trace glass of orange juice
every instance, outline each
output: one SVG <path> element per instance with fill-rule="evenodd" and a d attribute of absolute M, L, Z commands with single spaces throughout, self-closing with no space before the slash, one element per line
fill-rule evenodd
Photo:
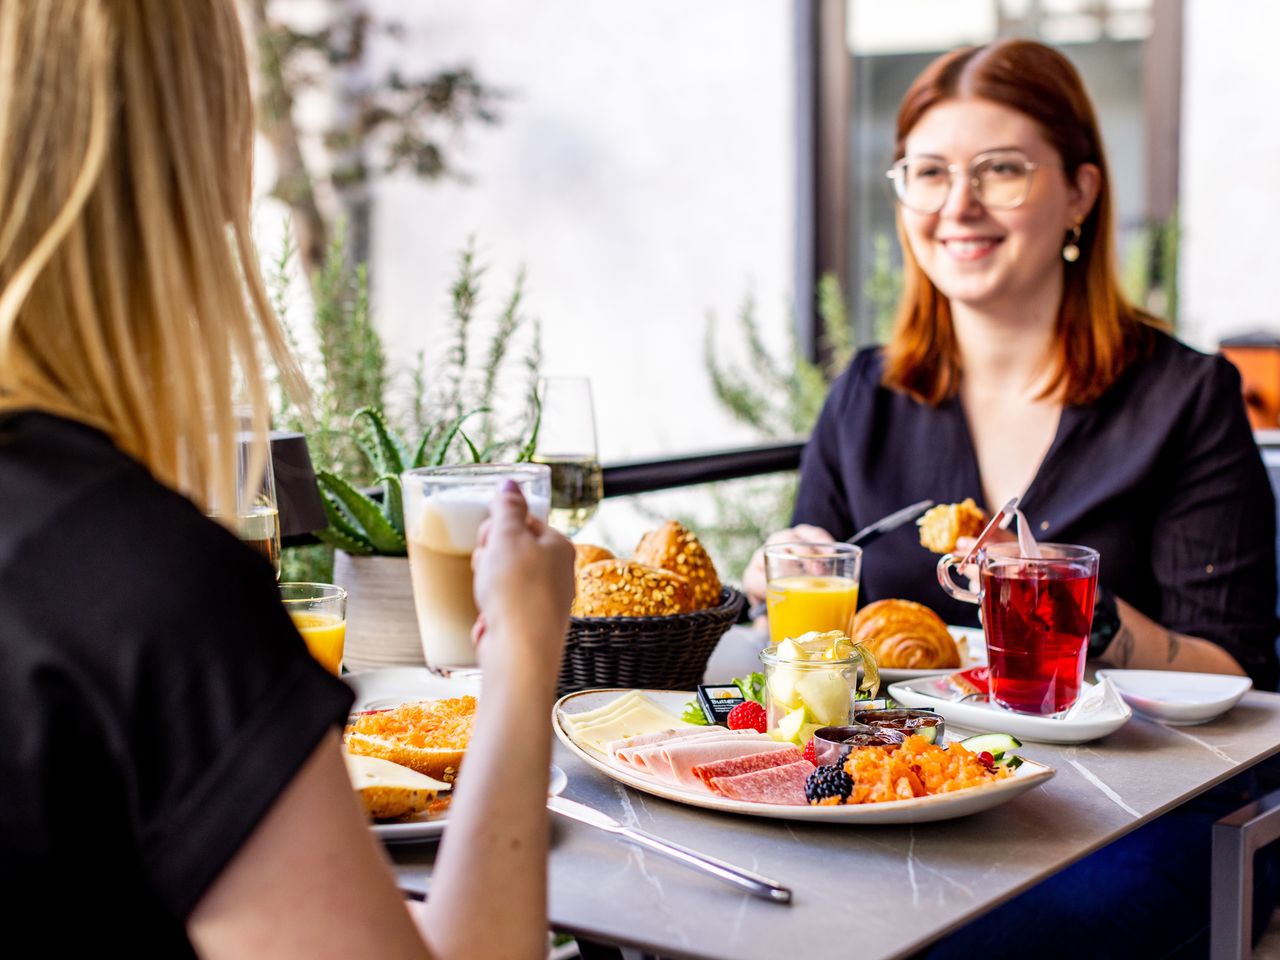
<path fill-rule="evenodd" d="M 282 601 L 312 656 L 334 675 L 340 674 L 345 641 L 345 618 L 347 594 L 343 588 L 330 584 L 293 582 L 279 584 Z"/>
<path fill-rule="evenodd" d="M 813 631 L 825 632 L 835 630 L 848 632 L 857 604 L 862 550 L 853 544 L 793 542 L 768 546 L 765 550 L 767 585 L 766 599 L 771 640 L 774 644 Z"/>

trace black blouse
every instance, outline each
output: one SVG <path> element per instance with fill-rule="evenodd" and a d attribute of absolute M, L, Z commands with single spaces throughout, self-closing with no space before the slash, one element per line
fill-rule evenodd
<path fill-rule="evenodd" d="M 312 659 L 282 605 L 271 566 L 90 428 L 41 413 L 25 413 L 0 418 L 0 721 L 7 739 L 0 757 L 0 870 L 9 881 L 5 915 L 20 921 L 46 956 L 194 957 L 185 920 L 328 731 L 344 722 L 353 694 Z M 70 911 L 63 891 L 84 891 Z"/>
<path fill-rule="evenodd" d="M 1232 654 L 1262 689 L 1276 689 L 1277 678 L 1275 499 L 1243 409 L 1238 371 L 1223 357 L 1204 355 L 1160 333 L 1150 356 L 1135 362 L 1097 402 L 1063 409 L 1055 438 L 1020 504 L 1037 539 L 1087 545 L 1101 552 L 1100 583 L 1166 628 L 1215 642 Z M 926 498 L 942 503 L 984 499 L 978 466 L 961 403 L 953 397 L 934 409 L 881 385 L 883 358 L 879 348 L 860 351 L 832 388 L 803 457 L 794 522 L 818 525 L 840 538 L 905 505 Z M 916 528 L 908 525 L 869 546 L 863 558 L 862 601 L 899 597 L 926 603 L 951 623 L 977 625 L 976 608 L 945 596 L 935 580 L 936 556 L 919 545 Z"/>

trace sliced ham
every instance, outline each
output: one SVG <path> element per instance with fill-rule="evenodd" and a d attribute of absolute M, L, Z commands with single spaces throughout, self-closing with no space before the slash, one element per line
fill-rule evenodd
<path fill-rule="evenodd" d="M 733 776 L 712 778 L 710 785 L 712 791 L 727 798 L 744 801 L 788 805 L 806 805 L 804 790 L 806 779 L 815 768 L 809 761 L 802 759 L 796 762 Z"/>
<path fill-rule="evenodd" d="M 694 766 L 760 753 L 786 750 L 791 746 L 762 736 L 758 739 L 742 738 L 730 740 L 719 740 L 707 739 L 662 745 L 659 756 L 649 759 L 648 772 L 661 779 L 687 787 L 700 787 L 701 783 L 692 772 Z"/>
<path fill-rule="evenodd" d="M 625 749 L 652 745 L 676 738 L 692 737 L 714 735 L 726 732 L 725 727 L 708 727 L 698 728 L 688 727 L 680 729 L 668 729 L 652 733 L 644 734 L 610 742 L 605 746 L 609 755 L 616 758 L 619 751 Z"/>
<path fill-rule="evenodd" d="M 613 759 L 624 766 L 629 766 L 648 772 L 648 763 L 660 754 L 662 749 L 669 746 L 689 742 L 707 742 L 727 740 L 754 739 L 768 739 L 765 735 L 752 730 L 731 731 L 723 728 L 716 727 L 711 734 L 697 734 L 689 735 L 681 734 L 648 744 L 619 748 L 613 755 Z"/>
<path fill-rule="evenodd" d="M 769 768 L 793 763 L 803 759 L 802 753 L 793 747 L 787 750 L 759 753 L 695 766 L 692 770 L 693 776 L 709 789 L 711 780 L 718 777 L 728 777 L 737 776 Z"/>

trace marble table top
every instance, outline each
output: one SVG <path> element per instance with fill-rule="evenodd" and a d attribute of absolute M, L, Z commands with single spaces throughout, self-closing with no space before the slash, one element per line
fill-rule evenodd
<path fill-rule="evenodd" d="M 664 956 L 775 960 L 801 954 L 809 943 L 817 955 L 832 954 L 822 944 L 842 943 L 861 960 L 905 956 L 1162 813 L 1280 750 L 1280 695 L 1253 691 L 1230 713 L 1198 727 L 1171 727 L 1136 716 L 1121 729 L 1098 742 L 1068 747 L 1028 743 L 1019 753 L 1057 769 L 1054 779 L 993 810 L 956 820 L 897 827 L 811 824 L 746 817 L 698 809 L 631 790 L 598 773 L 557 743 L 554 761 L 568 774 L 567 796 L 611 814 L 624 823 L 749 868 L 794 888 L 790 906 L 761 901 L 721 882 L 582 824 L 555 819 L 550 872 L 550 915 L 554 928 Z M 428 891 L 434 844 L 389 847 L 401 886 Z"/>

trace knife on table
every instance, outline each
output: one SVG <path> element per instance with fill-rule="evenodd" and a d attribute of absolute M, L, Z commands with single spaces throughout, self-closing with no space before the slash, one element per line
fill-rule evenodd
<path fill-rule="evenodd" d="M 760 875 L 639 830 L 624 826 L 611 816 L 586 805 L 561 796 L 548 797 L 548 809 L 563 816 L 606 831 L 717 877 L 735 885 L 758 897 L 780 903 L 789 904 L 793 898 L 791 889 Z"/>
<path fill-rule="evenodd" d="M 888 515 L 856 532 L 844 542 L 864 547 L 890 532 L 917 519 L 934 505 L 934 500 L 926 499 L 910 505 Z M 748 612 L 748 623 L 767 613 L 767 604 L 762 602 L 750 608 Z"/>

